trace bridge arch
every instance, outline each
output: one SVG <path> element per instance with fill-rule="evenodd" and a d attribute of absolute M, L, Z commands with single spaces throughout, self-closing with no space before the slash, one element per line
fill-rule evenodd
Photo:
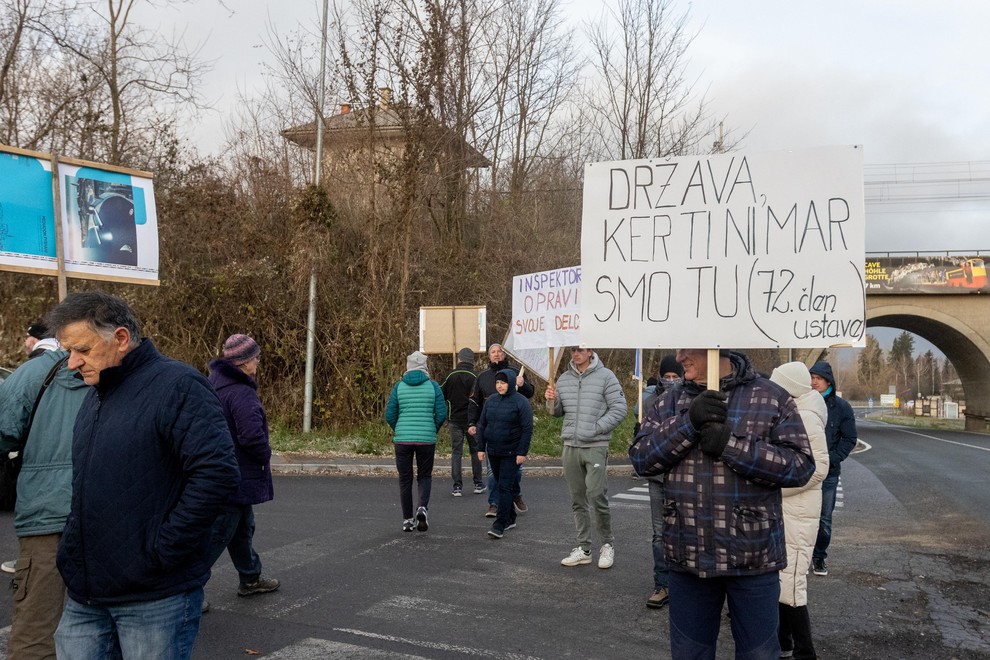
<path fill-rule="evenodd" d="M 966 430 L 990 431 L 990 313 L 990 298 L 978 294 L 962 295 L 880 295 L 872 294 L 867 296 L 867 327 L 885 326 L 905 330 L 923 338 L 939 348 L 953 365 L 960 378 L 966 401 Z"/>

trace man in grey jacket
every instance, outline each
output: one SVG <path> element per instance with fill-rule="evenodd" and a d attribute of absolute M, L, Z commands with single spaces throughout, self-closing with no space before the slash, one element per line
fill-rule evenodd
<path fill-rule="evenodd" d="M 605 367 L 591 348 L 572 347 L 569 368 L 557 379 L 557 384 L 548 386 L 545 394 L 547 409 L 555 416 L 564 416 L 562 432 L 563 448 L 562 460 L 564 475 L 570 490 L 578 544 L 560 563 L 565 566 L 591 564 L 590 509 L 594 507 L 597 532 L 602 543 L 598 564 L 599 568 L 608 569 L 614 564 L 614 550 L 607 490 L 607 466 L 608 448 L 612 432 L 624 419 L 628 409 L 621 386 L 614 373 Z"/>

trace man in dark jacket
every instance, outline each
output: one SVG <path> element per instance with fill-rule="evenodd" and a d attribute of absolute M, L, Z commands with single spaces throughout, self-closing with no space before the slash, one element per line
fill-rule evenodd
<path fill-rule="evenodd" d="M 190 658 L 199 626 L 204 586 L 210 575 L 208 556 L 210 529 L 223 504 L 238 486 L 239 477 L 230 434 L 218 399 L 207 379 L 189 366 L 161 355 L 148 338 L 141 339 L 139 325 L 129 306 L 119 298 L 97 291 L 70 294 L 47 318 L 64 349 L 69 352 L 68 368 L 76 370 L 91 388 L 80 409 L 73 432 L 71 506 L 56 560 L 69 594 L 56 635 L 57 654 L 60 659 L 87 659 L 112 655 L 124 658 Z"/>
<path fill-rule="evenodd" d="M 779 657 L 778 624 L 779 570 L 787 564 L 780 488 L 805 485 L 814 472 L 814 461 L 808 436 L 793 399 L 783 388 L 757 374 L 745 354 L 724 350 L 719 358 L 718 389 L 710 391 L 706 349 L 679 349 L 676 360 L 684 367 L 684 382 L 665 391 L 644 417 L 642 427 L 629 451 L 634 469 L 642 476 L 666 473 L 664 541 L 670 591 L 669 618 L 672 658 L 715 657 L 723 605 L 727 596 L 737 657 L 769 659 Z"/>
<path fill-rule="evenodd" d="M 855 447 L 858 438 L 854 413 L 849 403 L 836 394 L 835 378 L 830 363 L 820 360 L 810 370 L 812 383 L 812 387 L 824 397 L 828 413 L 826 428 L 826 435 L 830 462 L 828 474 L 822 483 L 822 509 L 816 543 L 812 555 L 812 565 L 814 574 L 824 576 L 828 574 L 826 559 L 832 531 L 832 514 L 835 506 L 842 461 L 846 459 Z"/>
<path fill-rule="evenodd" d="M 448 374 L 440 386 L 448 406 L 447 422 L 451 441 L 451 473 L 453 481 L 452 495 L 459 498 L 462 494 L 462 463 L 464 439 L 467 438 L 472 469 L 472 474 L 475 494 L 482 494 L 487 489 L 482 480 L 482 464 L 477 455 L 477 444 L 475 436 L 468 433 L 468 412 L 471 394 L 478 376 L 473 372 L 474 353 L 469 347 L 458 350 L 458 363 L 455 369 Z"/>
<path fill-rule="evenodd" d="M 213 525 L 210 558 L 211 567 L 226 548 L 239 576 L 238 596 L 247 596 L 275 591 L 281 585 L 278 579 L 262 577 L 262 562 L 253 547 L 255 524 L 253 505 L 270 501 L 274 498 L 273 483 L 270 468 L 271 451 L 266 413 L 258 396 L 255 378 L 260 358 L 260 347 L 250 336 L 236 333 L 226 340 L 223 347 L 223 357 L 209 362 L 209 381 L 218 394 L 232 439 L 240 474 L 240 483 L 238 489 L 225 505 Z"/>
<path fill-rule="evenodd" d="M 503 369 L 512 369 L 516 374 L 516 391 L 530 400 L 536 390 L 521 370 L 511 365 L 501 344 L 495 343 L 490 346 L 488 352 L 490 363 L 489 368 L 479 373 L 471 397 L 468 410 L 468 433 L 473 437 L 476 433 L 476 425 L 481 413 L 485 400 L 496 393 L 495 380 L 496 374 Z M 524 513 L 529 509 L 521 497 L 521 484 L 522 470 L 518 470 L 513 490 L 513 504 L 517 513 Z M 488 483 L 489 495 L 489 505 L 486 517 L 496 517 L 497 508 L 494 476 L 491 470 L 489 461 Z"/>

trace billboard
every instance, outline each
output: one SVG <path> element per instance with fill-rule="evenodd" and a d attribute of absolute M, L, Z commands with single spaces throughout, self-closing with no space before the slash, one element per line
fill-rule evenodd
<path fill-rule="evenodd" d="M 989 292 L 986 261 L 982 256 L 950 256 L 943 254 L 916 254 L 901 256 L 896 255 L 872 256 L 867 258 L 865 272 L 867 294 L 949 294 Z"/>
<path fill-rule="evenodd" d="M 585 167 L 582 228 L 581 342 L 589 346 L 614 348 L 681 347 L 815 348 L 837 345 L 863 345 L 866 330 L 864 285 L 865 233 L 862 148 L 845 146 L 770 153 L 733 153 L 702 156 L 592 163 Z"/>
<path fill-rule="evenodd" d="M 159 252 L 157 214 L 151 173 L 68 159 L 57 161 L 57 177 L 52 176 L 53 160 L 48 155 L 0 146 L 0 269 L 50 275 L 58 274 L 57 252 L 60 248 L 66 276 L 158 285 Z M 61 246 L 56 241 L 56 218 L 60 218 Z M 55 209 L 54 178 L 58 188 L 59 208 Z"/>

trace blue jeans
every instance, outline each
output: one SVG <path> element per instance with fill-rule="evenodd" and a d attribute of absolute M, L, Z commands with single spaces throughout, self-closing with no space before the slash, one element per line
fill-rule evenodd
<path fill-rule="evenodd" d="M 474 485 L 481 486 L 482 482 L 481 470 L 482 470 L 481 462 L 477 455 L 477 442 L 475 437 L 469 434 L 457 424 L 448 423 L 451 442 L 451 470 L 454 488 L 462 488 L 462 469 L 463 447 L 466 438 L 467 441 L 472 469 L 472 476 Z"/>
<path fill-rule="evenodd" d="M 394 444 L 397 470 L 399 474 L 400 494 L 400 500 L 404 519 L 411 519 L 413 515 L 412 487 L 413 479 L 413 457 L 416 461 L 416 480 L 418 487 L 418 505 L 428 509 L 432 483 L 432 475 L 435 453 L 435 444 Z"/>
<path fill-rule="evenodd" d="M 830 543 L 832 531 L 832 518 L 837 496 L 837 489 L 840 475 L 827 476 L 822 483 L 822 507 L 817 538 L 812 555 L 813 559 L 825 560 Z"/>
<path fill-rule="evenodd" d="M 664 529 L 664 483 L 648 480 L 651 511 L 652 533 L 652 544 L 654 567 L 654 588 L 658 589 L 668 587 L 668 571 L 664 555 L 663 533 Z"/>
<path fill-rule="evenodd" d="M 735 643 L 735 660 L 779 660 L 780 649 L 777 632 L 778 622 L 779 577 L 777 572 L 761 575 L 740 577 L 703 578 L 673 570 L 669 574 L 670 601 L 668 605 L 672 660 L 715 660 L 723 603 L 728 599 L 732 633 Z"/>
<path fill-rule="evenodd" d="M 492 469 L 491 461 L 487 452 L 485 460 L 487 476 L 488 496 L 488 501 L 489 505 L 498 506 L 497 481 Z M 521 494 L 521 485 L 522 469 L 517 470 L 512 487 L 512 493 L 513 499 Z"/>
<path fill-rule="evenodd" d="M 201 587 L 177 595 L 157 600 L 134 602 L 116 605 L 94 606 L 81 604 L 69 597 L 66 601 L 61 620 L 55 634 L 57 656 L 62 660 L 131 659 L 152 658 L 170 660 L 185 660 L 190 658 L 199 627 L 204 593 Z"/>
<path fill-rule="evenodd" d="M 515 523 L 517 515 L 513 503 L 513 490 L 520 467 L 516 463 L 516 456 L 494 456 L 489 459 L 496 480 L 497 496 L 496 502 L 497 510 L 496 518 L 493 524 L 493 530 L 504 531 L 508 525 Z"/>
<path fill-rule="evenodd" d="M 211 532 L 211 542 L 208 561 L 211 568 L 226 549 L 239 576 L 240 582 L 243 585 L 256 581 L 262 573 L 262 566 L 260 558 L 253 548 L 252 540 L 255 529 L 255 519 L 252 505 L 227 504 L 223 508 L 214 523 Z"/>

